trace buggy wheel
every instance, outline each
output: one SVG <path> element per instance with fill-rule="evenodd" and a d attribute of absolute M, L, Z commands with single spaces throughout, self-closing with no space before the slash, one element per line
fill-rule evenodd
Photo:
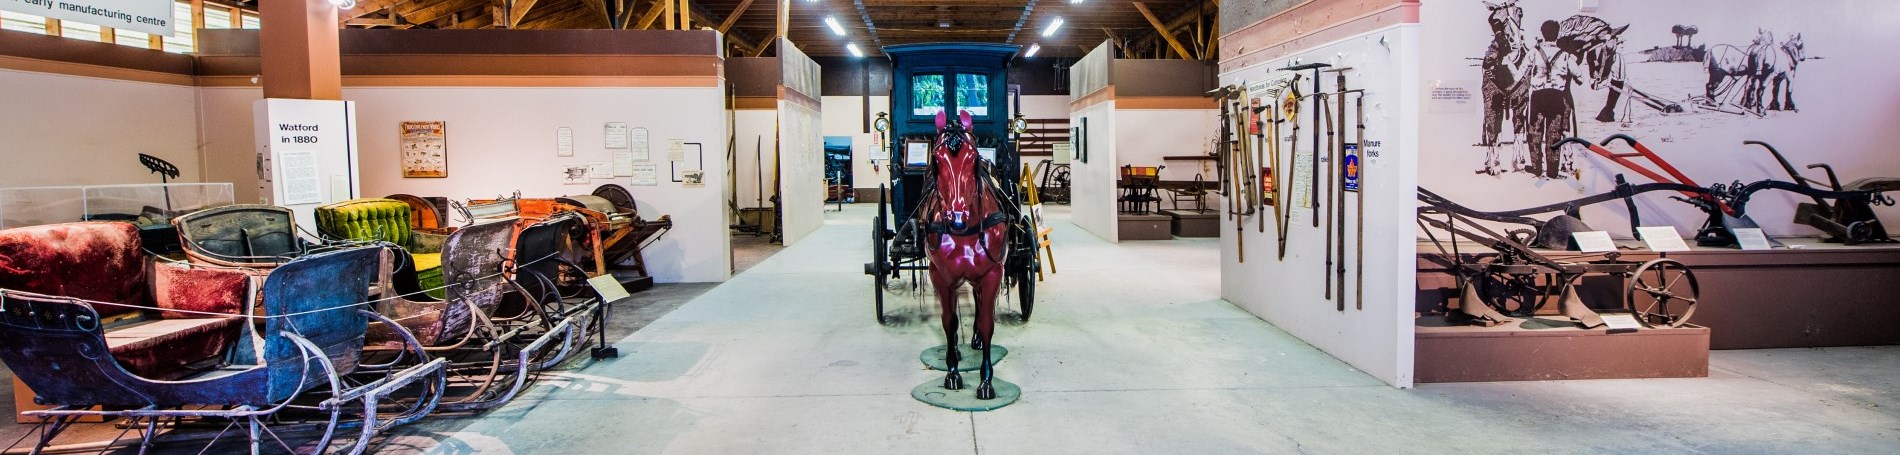
<path fill-rule="evenodd" d="M 1031 267 L 1024 270 L 1018 278 L 1019 287 L 1018 291 L 1019 297 L 1019 304 L 1021 308 L 1021 321 L 1026 324 L 1029 320 L 1033 311 L 1036 281 L 1034 274 L 1034 262 L 1032 261 Z"/>
<path fill-rule="evenodd" d="M 1659 258 L 1645 263 L 1635 269 L 1627 278 L 1625 298 L 1626 306 L 1645 327 L 1654 328 L 1666 327 L 1671 328 L 1683 326 L 1693 313 L 1699 297 L 1699 286 L 1695 277 L 1688 267 L 1673 259 Z"/>

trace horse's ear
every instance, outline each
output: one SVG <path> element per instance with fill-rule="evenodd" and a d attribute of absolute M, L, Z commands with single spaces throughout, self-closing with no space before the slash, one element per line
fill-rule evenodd
<path fill-rule="evenodd" d="M 1617 28 L 1612 31 L 1611 35 L 1615 36 L 1619 36 L 1631 26 L 1627 24 Z"/>
<path fill-rule="evenodd" d="M 935 115 L 935 125 L 936 129 L 940 131 L 943 130 L 947 123 L 946 112 L 940 111 Z"/>
<path fill-rule="evenodd" d="M 959 112 L 960 122 L 964 130 L 969 130 L 973 125 L 972 115 L 966 110 L 960 110 Z"/>
<path fill-rule="evenodd" d="M 1493 10 L 1498 9 L 1501 5 L 1488 1 L 1481 2 L 1488 8 Z"/>

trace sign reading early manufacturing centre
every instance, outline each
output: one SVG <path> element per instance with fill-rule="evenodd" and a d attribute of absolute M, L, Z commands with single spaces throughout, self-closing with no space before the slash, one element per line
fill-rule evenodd
<path fill-rule="evenodd" d="M 172 0 L 0 0 L 0 10 L 29 14 L 67 21 L 78 22 L 169 37 L 175 32 Z"/>

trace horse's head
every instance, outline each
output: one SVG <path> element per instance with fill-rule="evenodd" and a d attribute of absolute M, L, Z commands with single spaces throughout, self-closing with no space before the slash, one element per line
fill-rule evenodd
<path fill-rule="evenodd" d="M 1758 28 L 1757 35 L 1751 42 L 1751 46 L 1765 46 L 1772 45 L 1775 41 L 1771 32 L 1762 28 Z"/>
<path fill-rule="evenodd" d="M 1805 52 L 1805 46 L 1801 33 L 1795 33 L 1786 41 L 1781 44 L 1782 49 L 1790 58 L 1793 63 L 1798 63 L 1808 58 Z"/>
<path fill-rule="evenodd" d="M 1512 34 L 1521 29 L 1522 11 L 1517 5 L 1515 0 L 1508 0 L 1495 3 L 1487 1 L 1483 3 L 1489 10 L 1488 21 L 1494 34 L 1498 36 L 1504 36 Z"/>
<path fill-rule="evenodd" d="M 935 118 L 935 125 L 938 131 L 938 137 L 935 146 L 940 149 L 947 149 L 951 156 L 959 154 L 966 148 L 974 148 L 974 143 L 969 131 L 973 123 L 971 116 L 967 111 L 959 111 L 959 121 L 950 123 L 946 112 L 938 112 Z"/>

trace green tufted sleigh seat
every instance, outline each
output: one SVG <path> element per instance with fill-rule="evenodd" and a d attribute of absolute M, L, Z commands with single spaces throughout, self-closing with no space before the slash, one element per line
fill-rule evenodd
<path fill-rule="evenodd" d="M 444 285 L 441 267 L 441 248 L 446 236 L 413 231 L 410 221 L 410 205 L 401 201 L 382 198 L 364 198 L 344 201 L 319 207 L 314 212 L 320 234 L 327 238 L 368 241 L 386 241 L 400 246 L 407 250 L 409 258 L 400 261 L 395 278 L 397 291 L 406 294 L 427 288 L 431 297 L 443 298 L 444 294 L 440 288 Z"/>

